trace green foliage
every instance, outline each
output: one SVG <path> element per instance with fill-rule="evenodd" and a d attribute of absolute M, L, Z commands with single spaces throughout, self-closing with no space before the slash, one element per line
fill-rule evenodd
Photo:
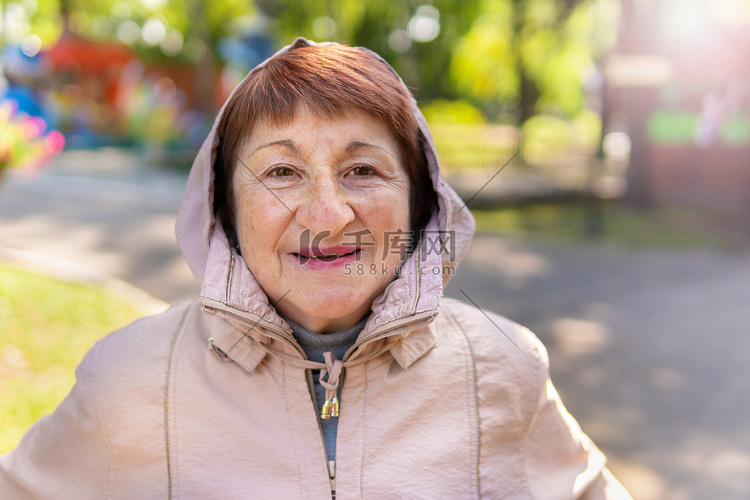
<path fill-rule="evenodd" d="M 31 10 L 32 2 L 22 3 L 22 5 L 29 5 L 26 10 L 30 20 L 30 32 L 35 34 L 41 38 L 43 46 L 49 45 L 59 37 L 62 31 L 62 27 L 58 21 L 59 15 L 59 0 L 37 0 L 36 5 L 36 9 Z M 4 4 L 10 4 L 6 0 Z"/>
<path fill-rule="evenodd" d="M 608 6 L 609 0 L 484 0 L 480 6 L 481 15 L 474 19 L 466 35 L 459 40 L 453 52 L 450 75 L 458 91 L 465 97 L 489 109 L 518 108 L 522 121 L 530 117 L 525 108 L 532 108 L 537 111 L 549 109 L 562 116 L 573 117 L 583 109 L 582 77 L 593 65 L 600 54 L 612 46 L 613 40 L 602 35 L 603 24 L 615 32 L 616 17 Z"/>
<path fill-rule="evenodd" d="M 176 54 L 162 52 L 159 45 L 151 46 L 139 37 L 132 45 L 145 59 L 158 60 L 174 59 L 194 62 L 196 58 L 195 42 L 212 51 L 217 41 L 226 36 L 235 34 L 256 12 L 253 2 L 242 0 L 224 0 L 213 2 L 202 0 L 192 0 L 188 2 L 173 0 L 152 1 L 130 0 L 37 0 L 30 2 L 1 0 L 4 9 L 11 5 L 23 5 L 26 14 L 24 22 L 29 24 L 28 32 L 40 36 L 45 47 L 55 42 L 62 33 L 62 5 L 66 6 L 69 13 L 69 25 L 72 30 L 83 35 L 95 38 L 117 39 L 120 27 L 126 22 L 134 22 L 140 29 L 151 19 L 161 22 L 166 32 L 173 30 L 179 33 L 185 42 Z M 9 35 L 5 33 L 6 42 L 20 43 L 22 36 L 7 39 Z"/>
<path fill-rule="evenodd" d="M 655 112 L 650 116 L 647 125 L 647 133 L 650 140 L 657 143 L 690 143 L 694 142 L 699 118 L 696 113 L 685 111 L 669 111 L 665 110 Z"/>
<path fill-rule="evenodd" d="M 516 127 L 508 125 L 458 125 L 445 124 L 431 126 L 431 131 L 443 170 L 447 172 L 486 169 L 494 171 L 503 166 L 510 157 L 516 152 L 518 145 L 518 132 Z"/>
<path fill-rule="evenodd" d="M 430 126 L 441 125 L 475 125 L 486 123 L 486 118 L 482 112 L 466 100 L 458 100 L 450 101 L 446 99 L 437 99 L 427 104 L 420 105 L 420 108 L 427 121 Z"/>
<path fill-rule="evenodd" d="M 518 146 L 519 136 L 517 127 L 509 125 L 492 125 L 486 123 L 486 118 L 482 112 L 466 100 L 455 100 L 437 99 L 420 107 L 430 127 L 443 170 L 448 172 L 483 168 L 494 169 L 498 168 L 513 155 Z"/>
<path fill-rule="evenodd" d="M 651 114 L 647 123 L 647 132 L 650 141 L 660 144 L 696 144 L 698 132 L 701 126 L 701 118 L 698 113 L 684 110 L 660 110 Z M 750 113 L 746 110 L 741 110 L 735 114 L 724 118 L 719 126 L 718 137 L 724 145 L 737 147 L 747 145 L 750 141 Z"/>
<path fill-rule="evenodd" d="M 219 1 L 197 0 L 193 2 L 188 2 L 188 6 L 193 6 L 192 12 L 186 8 L 185 1 L 171 0 L 170 8 L 181 12 L 187 15 L 190 22 L 194 23 L 198 22 L 194 16 L 204 14 L 206 27 L 210 35 L 211 40 L 215 41 L 224 36 L 238 34 L 238 30 L 243 27 L 243 22 L 257 13 L 253 3 L 246 0 L 225 0 Z"/>
<path fill-rule="evenodd" d="M 589 148 L 598 147 L 598 143 L 600 138 L 602 125 L 600 116 L 592 111 L 584 111 L 576 116 L 571 122 L 573 128 L 575 141 L 579 144 Z"/>
<path fill-rule="evenodd" d="M 459 40 L 453 53 L 450 70 L 450 74 L 454 81 L 458 91 L 462 94 L 480 103 L 485 103 L 495 100 L 508 102 L 516 100 L 519 95 L 520 78 L 516 64 L 513 46 L 512 8 L 508 0 L 495 0 L 485 7 L 485 11 L 473 23 L 467 34 Z"/>
<path fill-rule="evenodd" d="M 593 151 L 597 146 L 601 131 L 601 119 L 596 113 L 589 111 L 581 112 L 572 119 L 564 119 L 554 116 L 542 114 L 532 117 L 521 126 L 488 124 L 482 112 L 466 100 L 449 101 L 444 99 L 436 99 L 430 103 L 422 105 L 421 109 L 429 125 L 443 167 L 447 171 L 501 167 L 515 152 L 521 143 L 524 147 L 522 155 L 527 162 L 536 163 L 552 158 L 562 158 L 572 149 L 580 151 Z"/>
<path fill-rule="evenodd" d="M 141 314 L 134 307 L 110 296 L 102 290 L 95 287 L 65 282 L 0 264 L 0 395 L 0 453 L 10 450 L 34 421 L 53 410 L 67 394 L 75 381 L 74 370 L 86 351 L 104 334 L 137 318 Z"/>
<path fill-rule="evenodd" d="M 599 116 L 589 111 L 581 113 L 572 120 L 566 120 L 553 116 L 541 114 L 532 117 L 521 126 L 524 139 L 524 148 L 523 155 L 526 160 L 533 163 L 555 155 L 560 156 L 564 155 L 566 148 L 580 146 L 590 149 L 595 148 L 601 129 L 601 121 Z"/>
<path fill-rule="evenodd" d="M 259 10 L 269 19 L 273 20 L 272 32 L 276 34 L 279 44 L 290 43 L 296 36 L 304 36 L 316 41 L 327 40 L 347 43 L 357 46 L 366 46 L 383 56 L 399 73 L 407 84 L 416 91 L 420 99 L 428 101 L 439 97 L 458 97 L 452 82 L 448 76 L 452 55 L 452 48 L 465 33 L 474 18 L 478 15 L 480 2 L 476 0 L 457 2 L 450 0 L 435 0 L 431 2 L 413 2 L 409 0 L 395 0 L 391 2 L 363 2 L 359 0 L 336 0 L 301 2 L 294 0 L 256 0 Z M 410 21 L 423 5 L 430 5 L 438 10 L 440 31 L 435 39 L 423 42 L 411 41 L 408 48 L 396 49 L 389 41 L 394 32 L 406 32 Z"/>
<path fill-rule="evenodd" d="M 524 152 L 524 156 L 528 161 L 535 162 L 557 153 L 572 141 L 573 135 L 571 128 L 565 120 L 553 116 L 545 115 L 537 115 L 526 121 L 522 126 L 525 147 Z"/>

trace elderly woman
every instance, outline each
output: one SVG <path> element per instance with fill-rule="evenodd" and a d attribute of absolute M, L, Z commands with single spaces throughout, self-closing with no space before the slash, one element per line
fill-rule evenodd
<path fill-rule="evenodd" d="M 318 45 L 299 39 L 251 72 L 225 104 L 191 171 L 176 229 L 181 248 L 202 288 L 200 300 L 176 305 L 160 316 L 143 319 L 97 343 L 77 369 L 78 383 L 57 410 L 33 426 L 16 450 L 0 459 L 0 498 L 170 498 L 408 498 L 587 499 L 630 498 L 605 467 L 605 459 L 563 407 L 549 379 L 545 350 L 531 332 L 507 320 L 442 296 L 442 290 L 468 246 L 474 229 L 469 210 L 439 176 L 438 163 L 426 126 L 410 94 L 391 67 L 371 51 L 332 44 Z"/>

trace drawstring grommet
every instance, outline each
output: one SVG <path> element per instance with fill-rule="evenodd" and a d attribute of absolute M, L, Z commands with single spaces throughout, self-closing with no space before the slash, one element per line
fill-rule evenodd
<path fill-rule="evenodd" d="M 322 368 L 319 378 L 319 383 L 326 389 L 326 399 L 321 410 L 321 419 L 328 419 L 339 416 L 339 402 L 337 398 L 337 393 L 340 379 L 339 379 L 343 365 L 342 360 L 333 360 L 331 351 L 324 353 L 325 364 L 325 368 Z"/>
<path fill-rule="evenodd" d="M 338 399 L 334 396 L 331 402 L 331 416 L 334 417 L 338 417 L 339 415 L 339 404 Z"/>
<path fill-rule="evenodd" d="M 331 418 L 332 414 L 331 409 L 331 403 L 328 399 L 323 404 L 320 416 L 321 419 L 326 419 L 326 420 Z M 332 415 L 336 417 L 338 416 L 338 411 L 336 411 L 336 415 Z"/>

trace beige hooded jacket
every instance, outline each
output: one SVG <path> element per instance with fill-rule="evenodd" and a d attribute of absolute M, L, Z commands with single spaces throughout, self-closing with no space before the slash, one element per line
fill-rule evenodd
<path fill-rule="evenodd" d="M 343 370 L 335 468 L 328 466 L 310 386 L 309 366 L 288 325 L 280 318 L 212 215 L 212 169 L 218 140 L 213 129 L 194 162 L 177 223 L 178 242 L 202 288 L 200 300 L 175 305 L 159 316 L 142 319 L 95 344 L 77 370 L 77 384 L 55 412 L 35 423 L 14 452 L 0 457 L 0 499 L 275 499 L 322 498 L 355 499 L 423 498 L 428 499 L 630 499 L 605 467 L 605 458 L 566 411 L 549 379 L 547 353 L 532 333 L 506 319 L 442 296 L 443 286 L 468 247 L 475 228 L 468 209 L 440 177 L 437 159 L 425 122 L 414 104 L 414 110 L 426 139 L 423 144 L 440 207 L 427 228 L 428 234 L 442 235 L 443 252 L 426 238 L 403 265 L 403 271 L 373 303 L 371 317 L 341 365 L 326 369 Z M 285 51 L 310 43 L 301 39 Z"/>

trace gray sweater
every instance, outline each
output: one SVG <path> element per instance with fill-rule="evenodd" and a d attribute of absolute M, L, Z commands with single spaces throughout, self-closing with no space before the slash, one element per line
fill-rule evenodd
<path fill-rule="evenodd" d="M 286 319 L 293 331 L 295 338 L 304 351 L 308 359 L 317 362 L 324 362 L 324 352 L 331 352 L 334 360 L 341 359 L 345 353 L 355 342 L 359 334 L 364 327 L 367 320 L 367 316 L 350 328 L 339 332 L 323 334 L 312 332 Z M 328 460 L 335 460 L 336 436 L 338 418 L 320 419 L 320 414 L 325 398 L 325 388 L 319 383 L 320 370 L 315 368 L 312 372 L 314 382 L 315 398 L 318 408 L 318 416 L 321 424 Z M 339 387 L 339 394 L 344 381 L 344 379 Z"/>

